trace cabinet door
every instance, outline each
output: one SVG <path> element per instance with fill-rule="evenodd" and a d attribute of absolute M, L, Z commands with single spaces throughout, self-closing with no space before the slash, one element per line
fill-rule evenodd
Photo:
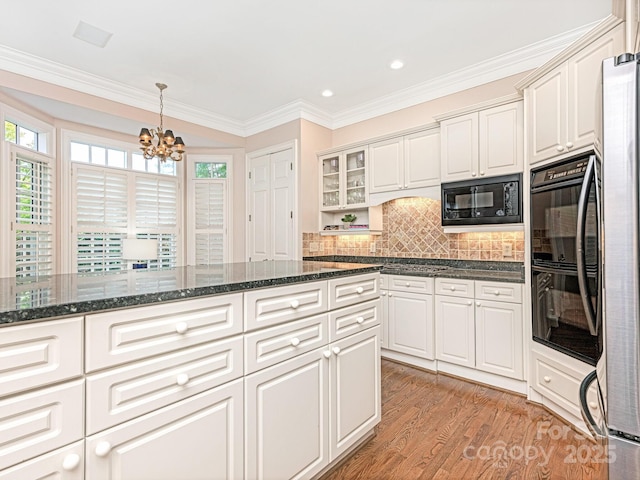
<path fill-rule="evenodd" d="M 22 479 L 27 480 L 33 479 L 42 480 L 84 480 L 84 442 L 80 441 L 36 458 L 0 472 L 0 480 L 18 480 Z"/>
<path fill-rule="evenodd" d="M 593 144 L 595 135 L 596 117 L 601 111 L 600 106 L 595 104 L 598 100 L 598 83 L 600 79 L 602 60 L 623 52 L 623 26 L 619 25 L 612 31 L 595 41 L 572 57 L 568 62 L 568 140 L 566 144 L 566 151 Z"/>
<path fill-rule="evenodd" d="M 367 172 L 367 151 L 366 146 L 345 151 L 344 154 L 344 181 L 343 186 L 344 195 L 342 205 L 346 207 L 365 206 L 368 204 Z"/>
<path fill-rule="evenodd" d="M 341 200 L 340 195 L 340 170 L 341 164 L 339 155 L 335 154 L 320 157 L 321 185 L 322 198 L 321 203 L 321 209 L 328 209 L 339 208 Z"/>
<path fill-rule="evenodd" d="M 434 360 L 433 315 L 433 295 L 428 295 L 394 291 L 389 291 L 388 298 L 388 321 L 389 336 L 388 341 L 388 349 L 426 359 Z"/>
<path fill-rule="evenodd" d="M 358 333 L 330 345 L 332 354 L 331 369 L 331 405 L 330 409 L 331 425 L 330 457 L 332 461 L 345 452 L 367 432 L 380 422 L 381 414 L 381 384 L 380 361 L 379 327 L 374 327 L 363 332 Z"/>
<path fill-rule="evenodd" d="M 523 379 L 523 343 L 522 308 L 521 304 L 489 301 L 476 301 L 476 368 L 485 371 L 521 380 Z"/>
<path fill-rule="evenodd" d="M 233 382 L 189 398 L 130 421 L 86 439 L 86 478 L 91 480 L 124 479 L 147 480 L 168 480 L 237 479 L 242 477 L 243 440 L 243 388 L 242 379 Z"/>
<path fill-rule="evenodd" d="M 524 146 L 523 141 L 523 101 L 502 105 L 479 112 L 479 176 L 490 176 L 521 172 L 523 171 Z"/>
<path fill-rule="evenodd" d="M 322 354 L 329 349 L 321 348 L 245 377 L 246 405 L 246 422 L 245 478 L 254 480 L 311 478 L 329 463 L 328 434 L 329 397 L 328 380 L 329 360 Z"/>
<path fill-rule="evenodd" d="M 440 129 L 431 129 L 423 132 L 418 132 L 404 137 L 404 156 L 405 160 L 404 175 L 404 188 L 415 188 L 431 186 L 440 184 Z"/>
<path fill-rule="evenodd" d="M 469 299 L 436 295 L 435 302 L 436 359 L 473 368 L 475 364 L 475 327 L 473 302 Z"/>
<path fill-rule="evenodd" d="M 370 192 L 373 193 L 398 190 L 404 188 L 404 174 L 403 147 L 402 138 L 396 138 L 369 145 L 369 168 Z"/>
<path fill-rule="evenodd" d="M 466 179 L 477 176 L 478 154 L 478 113 L 474 112 L 469 114 L 441 121 L 441 173 L 442 181 L 454 181 Z"/>
<path fill-rule="evenodd" d="M 568 94 L 567 67 L 565 63 L 532 84 L 525 92 L 525 100 L 527 104 L 527 148 L 529 164 L 533 164 L 562 153 L 567 137 L 567 98 Z"/>

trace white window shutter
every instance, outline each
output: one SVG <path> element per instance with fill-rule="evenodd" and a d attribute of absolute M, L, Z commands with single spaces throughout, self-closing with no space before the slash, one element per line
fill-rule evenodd
<path fill-rule="evenodd" d="M 194 231 L 195 237 L 195 264 L 207 264 L 220 263 L 224 261 L 224 232 L 225 224 L 226 184 L 225 180 L 195 180 L 194 184 L 195 206 L 195 227 Z"/>
<path fill-rule="evenodd" d="M 177 179 L 169 178 L 159 178 L 149 175 L 136 175 L 135 183 L 136 213 L 136 227 L 140 228 L 151 227 L 163 227 L 172 228 L 177 226 L 178 188 Z"/>
<path fill-rule="evenodd" d="M 91 226 L 119 228 L 126 228 L 128 223 L 128 185 L 127 174 L 94 166 L 75 166 L 75 177 L 76 186 L 75 190 L 76 220 L 79 230 Z"/>

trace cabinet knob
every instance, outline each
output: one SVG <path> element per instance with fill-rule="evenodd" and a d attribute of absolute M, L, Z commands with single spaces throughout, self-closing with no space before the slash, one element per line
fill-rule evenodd
<path fill-rule="evenodd" d="M 101 457 L 105 457 L 110 453 L 111 449 L 111 444 L 107 441 L 101 441 L 96 445 L 95 452 L 96 456 Z"/>
<path fill-rule="evenodd" d="M 323 352 L 323 356 L 328 359 L 329 358 L 331 357 L 331 351 L 327 350 Z"/>
<path fill-rule="evenodd" d="M 545 383 L 550 383 L 551 381 L 551 377 L 547 376 L 544 376 L 543 379 Z"/>
<path fill-rule="evenodd" d="M 381 291 L 381 296 L 384 296 L 388 293 L 386 291 Z"/>
<path fill-rule="evenodd" d="M 452 285 L 450 288 L 451 291 L 455 291 L 456 287 Z"/>
<path fill-rule="evenodd" d="M 406 190 L 408 188 L 408 184 L 405 184 L 404 187 Z"/>
<path fill-rule="evenodd" d="M 473 177 L 475 177 L 477 175 L 476 172 L 472 172 L 471 175 Z"/>
<path fill-rule="evenodd" d="M 476 304 L 476 306 L 480 307 L 481 306 L 481 302 L 477 301 Z"/>
<path fill-rule="evenodd" d="M 574 146 L 572 142 L 567 142 L 566 145 L 567 149 L 571 149 Z"/>
<path fill-rule="evenodd" d="M 356 322 L 359 324 L 363 324 L 364 322 L 364 318 L 361 316 L 359 316 L 356 318 Z"/>
<path fill-rule="evenodd" d="M 470 301 L 467 301 L 467 305 L 470 305 L 468 306 L 472 305 L 472 301 L 468 300 Z"/>
<path fill-rule="evenodd" d="M 594 410 L 596 410 L 598 407 L 598 403 L 594 401 L 590 401 L 592 402 L 589 402 L 589 407 Z"/>
<path fill-rule="evenodd" d="M 390 291 L 388 294 L 389 297 L 392 297 L 393 295 L 392 291 L 391 293 Z"/>
<path fill-rule="evenodd" d="M 362 294 L 364 291 L 363 287 L 360 286 L 356 288 L 356 293 L 358 294 Z"/>
<path fill-rule="evenodd" d="M 299 307 L 300 303 L 298 300 L 294 300 L 290 302 L 290 307 L 293 309 L 297 309 Z"/>
<path fill-rule="evenodd" d="M 175 326 L 175 331 L 179 334 L 183 334 L 187 332 L 188 328 L 188 324 L 185 322 L 178 322 Z"/>
<path fill-rule="evenodd" d="M 186 385 L 189 381 L 190 380 L 189 375 L 185 373 L 182 373 L 177 375 L 176 380 L 177 385 L 182 386 Z"/>
<path fill-rule="evenodd" d="M 340 348 L 336 346 L 337 347 L 333 347 L 333 350 L 332 348 L 334 354 L 337 355 L 341 352 L 341 349 Z"/>
<path fill-rule="evenodd" d="M 557 149 L 558 152 L 562 152 L 564 149 L 565 148 L 561 145 L 557 145 L 556 149 Z"/>
<path fill-rule="evenodd" d="M 66 456 L 63 460 L 62 465 L 62 469 L 66 471 L 71 471 L 78 467 L 80 463 L 80 457 L 79 455 L 74 453 L 75 454 L 70 454 Z"/>
<path fill-rule="evenodd" d="M 300 343 L 300 342 L 299 338 L 295 337 L 293 338 L 292 338 L 290 342 L 293 347 L 297 347 Z"/>
<path fill-rule="evenodd" d="M 480 175 L 483 176 L 485 175 L 485 172 L 484 171 L 480 171 Z"/>
<path fill-rule="evenodd" d="M 499 290 L 495 290 L 494 293 L 495 296 L 499 296 L 500 295 L 500 291 Z"/>
<path fill-rule="evenodd" d="M 406 287 L 410 287 L 410 282 L 406 282 Z"/>

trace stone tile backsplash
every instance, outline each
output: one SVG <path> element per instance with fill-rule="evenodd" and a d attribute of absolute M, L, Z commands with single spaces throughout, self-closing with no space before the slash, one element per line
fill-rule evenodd
<path fill-rule="evenodd" d="M 357 235 L 323 236 L 316 232 L 303 234 L 303 256 L 326 255 L 346 255 L 419 258 L 435 258 L 473 260 L 524 261 L 524 231 L 445 234 L 440 223 L 440 201 L 415 197 L 394 200 L 383 204 L 383 235 Z M 504 256 L 503 247 L 506 243 L 511 245 L 512 256 Z M 371 252 L 373 244 L 375 251 Z"/>

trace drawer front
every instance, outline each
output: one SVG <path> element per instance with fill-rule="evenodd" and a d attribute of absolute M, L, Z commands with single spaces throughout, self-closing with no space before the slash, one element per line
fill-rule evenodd
<path fill-rule="evenodd" d="M 344 307 L 365 301 L 374 299 L 379 297 L 380 291 L 380 273 L 374 273 L 344 277 L 329 280 L 329 309 L 334 309 Z"/>
<path fill-rule="evenodd" d="M 244 296 L 245 306 L 245 331 L 250 331 L 317 314 L 327 312 L 327 285 L 325 281 L 318 282 L 304 283 L 261 290 L 254 290 L 246 292 Z"/>
<path fill-rule="evenodd" d="M 84 396 L 83 389 L 85 380 L 76 380 L 52 387 L 8 398 L 0 401 L 0 430 L 1 434 L 0 449 L 0 470 L 82 439 L 84 432 Z"/>
<path fill-rule="evenodd" d="M 73 444 L 54 451 L 0 472 L 0 480 L 38 479 L 49 480 L 84 480 L 84 441 L 80 441 Z"/>
<path fill-rule="evenodd" d="M 83 355 L 82 346 L 83 342 L 82 317 L 44 322 L 26 325 L 6 327 L 0 330 L 0 397 L 43 385 L 78 376 L 82 374 Z"/>
<path fill-rule="evenodd" d="M 425 277 L 389 275 L 389 290 L 409 292 L 428 294 L 433 294 L 434 288 L 434 283 L 433 278 Z"/>
<path fill-rule="evenodd" d="M 315 349 L 324 345 L 328 344 L 328 314 L 323 314 L 261 330 L 245 335 L 245 374 L 251 373 Z"/>
<path fill-rule="evenodd" d="M 243 372 L 242 336 L 238 336 L 208 344 L 194 347 L 93 375 L 87 376 L 87 436 L 170 404 L 242 376 Z"/>
<path fill-rule="evenodd" d="M 229 295 L 217 296 L 144 307 L 139 307 L 90 315 L 86 315 L 86 373 L 129 362 L 237 334 L 242 332 L 242 293 Z"/>
<path fill-rule="evenodd" d="M 330 337 L 330 342 L 336 341 L 369 328 L 381 324 L 381 318 L 382 298 L 333 311 L 329 313 Z"/>
<path fill-rule="evenodd" d="M 474 281 L 470 280 L 443 278 L 436 278 L 435 283 L 435 294 L 462 297 L 473 299 L 474 297 Z"/>
<path fill-rule="evenodd" d="M 501 301 L 515 303 L 522 303 L 522 285 L 515 283 L 494 282 L 484 281 L 475 281 L 475 295 L 476 299 L 481 299 L 495 301 Z"/>
<path fill-rule="evenodd" d="M 532 351 L 532 355 L 533 381 L 535 390 L 552 400 L 576 416 L 580 418 L 579 395 L 579 387 L 583 377 L 580 373 L 572 369 L 565 365 L 561 365 L 543 356 L 537 355 L 535 351 Z"/>

